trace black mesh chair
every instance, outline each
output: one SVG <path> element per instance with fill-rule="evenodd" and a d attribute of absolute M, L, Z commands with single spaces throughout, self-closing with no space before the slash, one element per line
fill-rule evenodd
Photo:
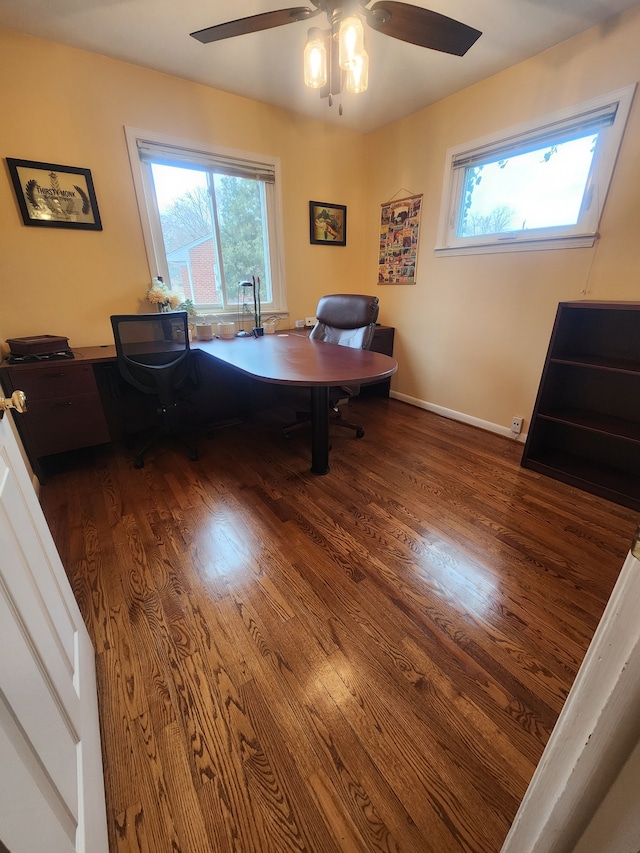
<path fill-rule="evenodd" d="M 144 465 L 144 456 L 159 437 L 167 436 L 180 442 L 186 449 L 191 460 L 198 460 L 197 448 L 185 437 L 186 430 L 181 421 L 179 406 L 182 393 L 196 384 L 188 333 L 187 311 L 139 315 L 112 315 L 111 319 L 116 349 L 119 372 L 124 380 L 142 393 L 155 396 L 157 403 L 158 424 L 148 441 L 136 452 L 133 466 L 141 469 Z"/>
<path fill-rule="evenodd" d="M 317 305 L 316 316 L 317 322 L 310 334 L 310 339 L 338 345 L 361 349 L 370 349 L 375 331 L 379 308 L 379 301 L 377 297 L 357 294 L 335 294 L 322 297 Z M 331 423 L 355 431 L 357 439 L 364 436 L 364 429 L 360 424 L 352 423 L 343 417 L 343 405 L 359 393 L 360 386 L 340 386 L 330 388 L 329 394 Z M 309 412 L 298 412 L 296 422 L 284 428 L 284 435 L 288 438 L 292 431 L 310 423 Z"/>

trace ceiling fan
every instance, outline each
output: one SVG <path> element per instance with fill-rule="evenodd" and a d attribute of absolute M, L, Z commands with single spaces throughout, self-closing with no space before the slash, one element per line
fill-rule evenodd
<path fill-rule="evenodd" d="M 191 33 L 192 37 L 205 44 L 220 40 L 269 29 L 296 22 L 310 20 L 324 11 L 333 29 L 345 17 L 355 14 L 360 14 L 371 28 L 394 38 L 423 47 L 459 56 L 463 56 L 481 35 L 480 31 L 441 14 L 416 6 L 395 0 L 379 0 L 369 7 L 370 0 L 363 2 L 356 0 L 309 0 L 314 8 L 298 7 L 267 12 L 216 25 Z"/>
<path fill-rule="evenodd" d="M 324 30 L 314 27 L 309 30 L 304 55 L 304 81 L 307 86 L 320 90 L 321 97 L 328 97 L 331 106 L 333 94 L 340 94 L 344 78 L 347 92 L 358 93 L 367 89 L 369 59 L 364 44 L 363 20 L 373 29 L 388 36 L 423 47 L 462 57 L 481 35 L 481 31 L 438 13 L 396 0 L 378 0 L 370 7 L 371 0 L 308 0 L 314 8 L 298 7 L 267 12 L 216 25 L 191 33 L 192 37 L 206 44 L 217 41 L 311 19 L 322 13 L 326 14 L 331 29 Z"/>

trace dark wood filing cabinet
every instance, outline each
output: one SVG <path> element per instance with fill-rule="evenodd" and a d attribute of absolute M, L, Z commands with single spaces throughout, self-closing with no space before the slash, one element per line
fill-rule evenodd
<path fill-rule="evenodd" d="M 522 461 L 523 466 L 640 511 L 640 303 L 580 301 L 559 303 Z"/>
<path fill-rule="evenodd" d="M 32 462 L 48 455 L 108 442 L 111 440 L 95 378 L 93 364 L 64 360 L 7 367 L 2 367 L 2 383 L 8 396 L 16 390 L 23 390 L 27 398 L 27 411 L 15 418 L 24 446 Z"/>
<path fill-rule="evenodd" d="M 393 357 L 395 328 L 393 327 L 379 325 L 376 328 L 371 346 L 371 350 Z M 365 396 L 389 397 L 391 379 L 387 379 L 380 382 L 370 384 L 362 387 L 360 393 Z"/>

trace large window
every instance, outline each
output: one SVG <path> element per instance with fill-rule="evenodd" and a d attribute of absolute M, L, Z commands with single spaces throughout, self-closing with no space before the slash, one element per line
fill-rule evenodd
<path fill-rule="evenodd" d="M 436 251 L 440 255 L 593 245 L 635 88 L 631 86 L 521 127 L 450 149 L 447 153 L 440 226 Z"/>
<path fill-rule="evenodd" d="M 126 132 L 152 277 L 160 274 L 172 289 L 182 293 L 201 313 L 235 314 L 245 302 L 246 291 L 239 283 L 254 276 L 260 279 L 263 310 L 267 312 L 286 311 L 286 303 L 280 249 L 281 222 L 278 180 L 278 159 L 248 153 L 223 149 L 127 128 Z"/>

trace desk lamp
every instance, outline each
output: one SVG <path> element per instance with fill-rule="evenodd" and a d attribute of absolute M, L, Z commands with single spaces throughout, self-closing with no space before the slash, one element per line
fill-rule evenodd
<path fill-rule="evenodd" d="M 242 326 L 236 334 L 237 337 L 244 337 L 251 336 L 250 333 L 246 332 L 244 328 L 245 316 L 245 295 L 247 287 L 253 288 L 253 281 L 246 281 L 239 282 L 239 287 L 242 288 L 242 298 L 241 321 L 239 317 L 238 326 Z"/>

